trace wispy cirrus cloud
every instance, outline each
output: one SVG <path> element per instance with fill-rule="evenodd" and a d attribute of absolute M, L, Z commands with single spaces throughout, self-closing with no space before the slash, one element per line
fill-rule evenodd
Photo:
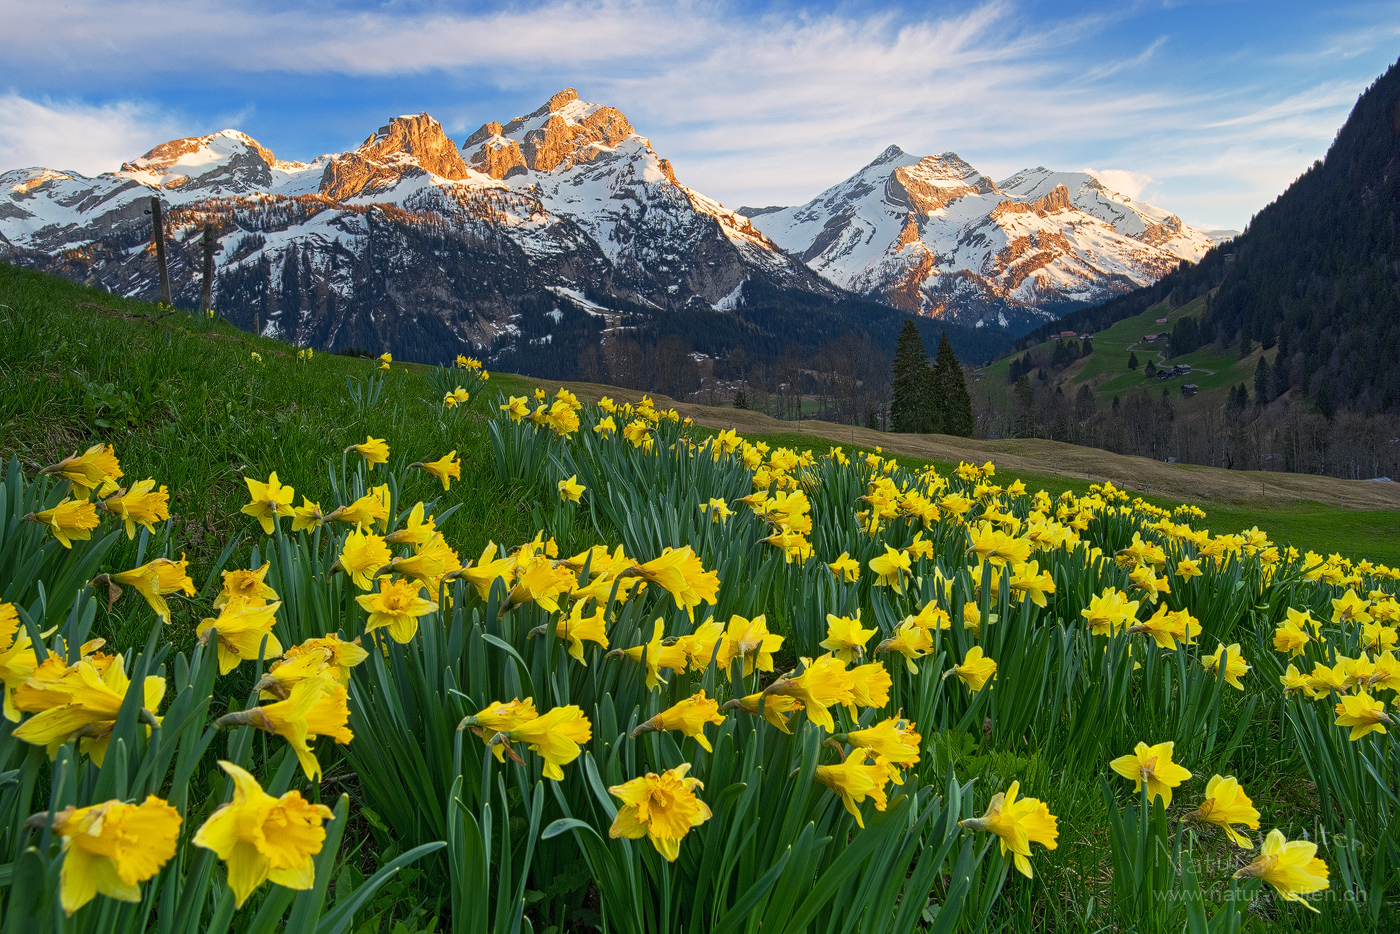
<path fill-rule="evenodd" d="M 128 138 L 130 114 L 153 113 L 151 135 L 119 158 L 147 149 L 175 124 L 207 133 L 239 100 L 257 106 L 257 118 L 239 127 L 303 158 L 352 145 L 386 115 L 428 109 L 457 133 L 533 108 L 555 89 L 575 85 L 586 99 L 618 106 L 673 161 L 683 181 L 729 203 L 797 203 L 846 176 L 893 141 L 916 154 L 954 149 L 989 175 L 1000 178 L 1028 165 L 1105 165 L 1104 174 L 1204 226 L 1239 226 L 1323 150 L 1397 35 L 1394 3 L 1363 5 L 1340 19 L 1254 16 L 1248 42 L 1208 17 L 1239 14 L 1227 5 L 1186 10 L 1104 3 L 1068 16 L 1025 0 L 998 0 L 945 7 L 841 4 L 832 7 L 628 0 L 554 0 L 483 9 L 429 2 L 316 2 L 291 6 L 263 2 L 82 0 L 44 6 L 0 0 L 0 59 L 45 80 L 34 87 L 60 100 L 124 86 L 145 104 L 103 104 L 92 111 L 110 118 L 112 141 Z M 70 134 L 75 160 L 118 159 L 80 134 Z M 19 99 L 53 111 L 59 128 L 64 112 L 33 93 Z M 1369 48 L 1358 60 L 1344 49 Z"/>

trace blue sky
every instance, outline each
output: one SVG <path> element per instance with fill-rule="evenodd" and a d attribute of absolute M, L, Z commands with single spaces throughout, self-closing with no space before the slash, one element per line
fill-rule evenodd
<path fill-rule="evenodd" d="M 167 139 L 235 126 L 286 159 L 353 148 L 391 115 L 428 111 L 459 140 L 480 124 L 528 112 L 561 87 L 575 86 L 584 99 L 616 106 L 674 164 L 680 181 L 730 205 L 799 203 L 850 174 L 893 142 L 917 154 L 952 150 L 998 180 L 1028 165 L 1096 172 L 1118 189 L 1176 212 L 1196 227 L 1240 227 L 1324 151 L 1361 90 L 1400 56 L 1400 3 L 1187 2 L 771 3 L 548 2 L 505 4 L 397 2 L 235 3 L 196 0 L 0 0 L 0 169 L 37 164 L 92 173 L 112 168 Z"/>

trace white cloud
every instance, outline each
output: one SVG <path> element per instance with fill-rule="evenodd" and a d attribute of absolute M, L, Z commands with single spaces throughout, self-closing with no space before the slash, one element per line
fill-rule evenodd
<path fill-rule="evenodd" d="M 0 169 L 39 166 L 75 171 L 88 176 L 115 169 L 123 162 L 141 154 L 160 142 L 183 135 L 179 122 L 152 105 L 129 101 L 92 105 L 77 101 L 33 101 L 12 92 L 0 96 Z"/>
<path fill-rule="evenodd" d="M 1151 176 L 1141 173 L 1128 170 L 1114 169 L 1097 170 L 1085 167 L 1084 171 L 1094 176 L 1110 189 L 1133 199 L 1139 199 L 1144 191 L 1154 180 Z"/>

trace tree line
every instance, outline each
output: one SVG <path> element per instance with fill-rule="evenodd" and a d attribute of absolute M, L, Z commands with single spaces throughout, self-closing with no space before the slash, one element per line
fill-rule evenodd
<path fill-rule="evenodd" d="M 890 408 L 890 429 L 896 432 L 931 433 L 970 436 L 975 428 L 971 400 L 967 389 L 965 376 L 946 333 L 941 336 L 936 357 L 931 366 L 923 339 L 913 322 L 909 320 L 901 329 L 892 366 L 892 388 Z"/>

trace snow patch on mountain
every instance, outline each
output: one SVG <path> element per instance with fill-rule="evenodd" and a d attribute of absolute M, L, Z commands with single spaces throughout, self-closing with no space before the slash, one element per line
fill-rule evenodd
<path fill-rule="evenodd" d="M 843 288 L 877 297 L 908 311 L 978 326 L 999 325 L 1019 329 L 1059 315 L 1067 305 L 1093 302 L 1156 280 L 1181 261 L 1196 261 L 1216 242 L 1206 232 L 1194 229 L 1169 212 L 1117 193 L 1089 173 L 1028 169 L 996 183 L 952 152 L 918 158 L 893 145 L 856 173 L 802 206 L 743 210 L 767 237 Z"/>

